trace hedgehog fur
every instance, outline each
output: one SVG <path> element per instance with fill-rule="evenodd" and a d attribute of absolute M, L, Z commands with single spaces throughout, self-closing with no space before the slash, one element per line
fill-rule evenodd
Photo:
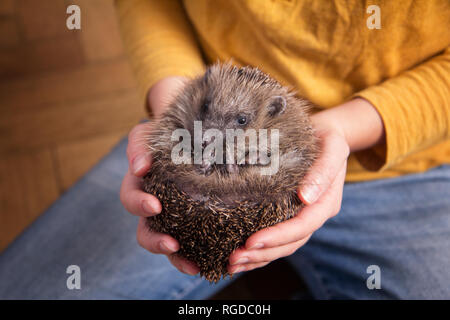
<path fill-rule="evenodd" d="M 146 219 L 150 230 L 168 234 L 178 240 L 180 248 L 177 254 L 199 265 L 201 276 L 211 282 L 217 282 L 228 275 L 227 267 L 230 254 L 239 247 L 244 245 L 249 236 L 262 229 L 286 220 L 296 215 L 303 206 L 296 191 L 319 153 L 319 142 L 315 136 L 308 114 L 311 103 L 305 99 L 296 97 L 294 93 L 257 68 L 247 67 L 240 68 L 229 64 L 216 64 L 209 67 L 204 75 L 189 80 L 176 96 L 162 117 L 154 122 L 147 140 L 152 156 L 152 167 L 144 178 L 143 190 L 158 197 L 162 205 L 162 213 Z M 214 163 L 190 164 L 175 164 L 171 157 L 172 150 L 178 142 L 171 139 L 173 130 L 183 128 L 193 133 L 193 121 L 202 121 L 204 129 L 215 128 L 223 132 L 227 129 L 277 129 L 279 133 L 279 170 L 273 175 L 261 175 L 262 164 L 218 164 Z M 273 145 L 266 146 L 269 155 L 273 150 Z"/>

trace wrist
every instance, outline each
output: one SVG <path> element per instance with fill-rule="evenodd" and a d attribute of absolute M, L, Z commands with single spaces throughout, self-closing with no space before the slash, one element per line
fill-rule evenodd
<path fill-rule="evenodd" d="M 333 108 L 322 111 L 312 116 L 312 120 L 314 125 L 321 129 L 331 130 L 335 133 L 340 135 L 344 138 L 352 152 L 370 148 L 384 141 L 385 132 L 384 131 L 384 125 L 381 117 L 378 112 L 372 104 L 366 100 L 361 98 L 356 98 Z"/>

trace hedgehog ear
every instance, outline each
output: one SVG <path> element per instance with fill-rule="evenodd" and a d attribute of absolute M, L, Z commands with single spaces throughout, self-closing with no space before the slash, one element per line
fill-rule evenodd
<path fill-rule="evenodd" d="M 286 100 L 284 97 L 280 96 L 275 96 L 272 102 L 268 107 L 268 114 L 271 116 L 275 116 L 280 114 L 283 113 L 286 108 Z"/>

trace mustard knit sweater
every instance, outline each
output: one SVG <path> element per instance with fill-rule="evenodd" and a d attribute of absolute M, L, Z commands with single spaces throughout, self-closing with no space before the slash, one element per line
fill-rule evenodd
<path fill-rule="evenodd" d="M 384 121 L 387 141 L 382 145 L 351 155 L 348 164 L 347 181 L 358 181 L 397 176 L 408 173 L 420 172 L 443 163 L 450 163 L 450 0 L 363 1 L 359 0 L 176 0 L 116 0 L 122 35 L 140 86 L 143 96 L 153 84 L 164 77 L 176 75 L 193 76 L 203 72 L 205 65 L 212 62 L 232 60 L 234 64 L 256 66 L 284 84 L 294 87 L 297 92 L 322 108 L 330 108 L 357 96 L 365 98 L 375 106 Z M 381 29 L 368 28 L 367 21 L 376 12 L 367 9 L 371 5 L 378 5 Z"/>

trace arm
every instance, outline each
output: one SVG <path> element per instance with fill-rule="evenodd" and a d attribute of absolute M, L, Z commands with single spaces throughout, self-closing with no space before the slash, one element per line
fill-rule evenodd
<path fill-rule="evenodd" d="M 170 76 L 192 76 L 205 71 L 201 53 L 196 40 L 193 29 L 187 17 L 181 2 L 177 0 L 115 0 L 120 29 L 126 50 L 132 67 L 137 78 L 143 102 L 146 101 L 148 91 L 157 81 Z"/>
<path fill-rule="evenodd" d="M 416 67 L 384 82 L 379 85 L 370 87 L 354 95 L 356 97 L 361 97 L 371 102 L 379 113 L 384 123 L 386 132 L 386 143 L 375 148 L 371 148 L 356 154 L 358 161 L 367 169 L 375 171 L 384 169 L 393 166 L 401 161 L 408 155 L 421 150 L 450 138 L 450 46 L 443 53 Z"/>
<path fill-rule="evenodd" d="M 312 118 L 315 129 L 322 142 L 322 154 L 305 179 L 305 187 L 299 191 L 299 196 L 307 206 L 294 218 L 256 233 L 247 240 L 245 247 L 238 250 L 231 255 L 229 271 L 233 273 L 260 267 L 274 260 L 291 254 L 306 243 L 314 232 L 330 218 L 336 215 L 340 209 L 348 154 L 354 151 L 362 165 L 371 170 L 382 170 L 399 162 L 406 156 L 450 137 L 450 49 L 446 49 L 444 53 L 419 66 L 377 86 L 370 87 L 354 95 L 355 99 L 334 108 L 317 113 Z"/>

